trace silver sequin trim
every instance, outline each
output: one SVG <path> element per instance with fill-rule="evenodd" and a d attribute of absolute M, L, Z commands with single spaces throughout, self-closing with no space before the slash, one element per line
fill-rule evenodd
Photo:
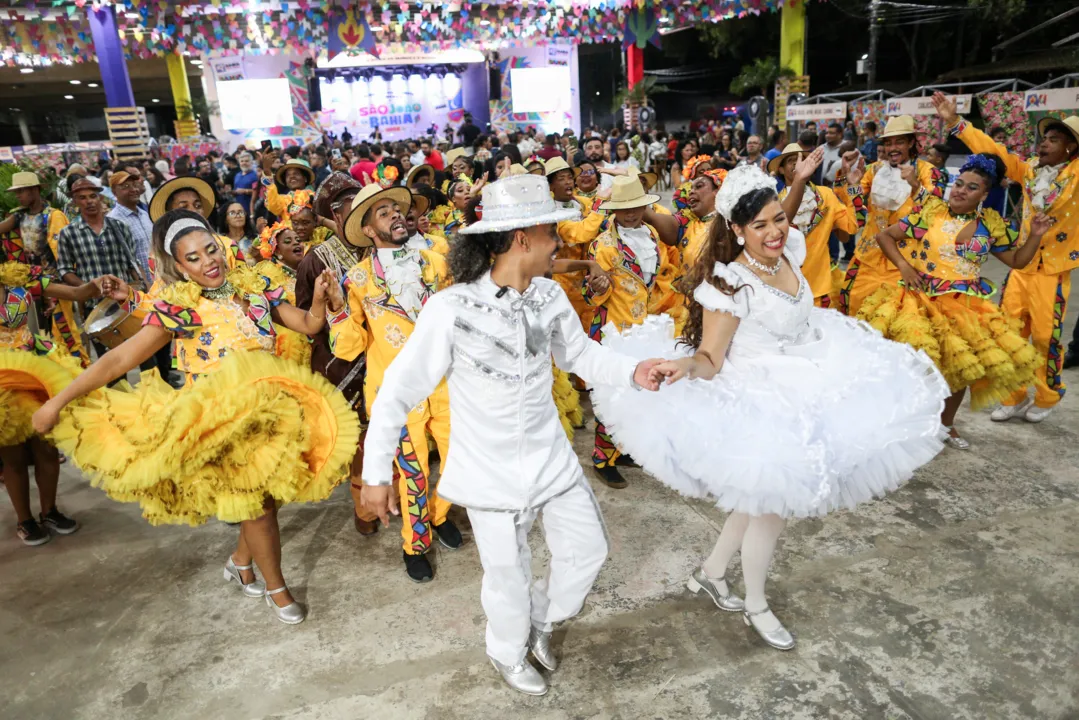
<path fill-rule="evenodd" d="M 525 377 L 525 385 L 529 384 L 541 377 L 546 373 L 550 373 L 551 371 L 549 363 L 543 363 L 529 373 Z"/>
<path fill-rule="evenodd" d="M 542 297 L 528 297 L 523 300 L 528 306 L 537 312 L 541 310 L 554 298 L 557 291 L 561 289 L 560 285 L 554 283 Z"/>
<path fill-rule="evenodd" d="M 462 318 L 455 318 L 454 323 L 455 327 L 467 333 L 478 337 L 490 343 L 493 347 L 507 356 L 514 359 L 519 358 L 519 353 L 508 344 L 502 340 L 491 334 L 477 328 Z"/>
<path fill-rule="evenodd" d="M 498 370 L 478 360 L 462 350 L 456 347 L 453 349 L 454 360 L 460 360 L 467 367 L 481 375 L 508 384 L 520 384 L 520 375 L 515 374 L 511 375 Z"/>
<path fill-rule="evenodd" d="M 517 322 L 516 316 L 509 311 L 476 301 L 466 296 L 454 293 L 450 293 L 448 298 L 453 302 L 464 307 L 491 315 L 500 317 L 510 323 L 516 326 Z"/>

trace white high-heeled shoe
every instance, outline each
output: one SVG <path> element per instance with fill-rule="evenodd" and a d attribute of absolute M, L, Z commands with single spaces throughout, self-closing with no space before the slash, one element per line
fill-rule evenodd
<path fill-rule="evenodd" d="M 277 594 L 287 591 L 287 586 L 283 586 L 273 590 L 267 590 L 264 596 L 267 604 L 273 611 L 278 620 L 286 624 L 293 625 L 301 623 L 305 618 L 306 614 L 303 608 L 295 600 L 287 606 L 281 607 L 276 604 L 271 596 Z"/>
<path fill-rule="evenodd" d="M 234 581 L 240 585 L 244 594 L 249 597 L 261 597 L 265 595 L 266 588 L 264 583 L 256 578 L 251 582 L 245 584 L 242 579 L 241 571 L 252 570 L 252 565 L 239 566 L 235 564 L 231 554 L 224 568 L 223 576 L 227 583 Z"/>

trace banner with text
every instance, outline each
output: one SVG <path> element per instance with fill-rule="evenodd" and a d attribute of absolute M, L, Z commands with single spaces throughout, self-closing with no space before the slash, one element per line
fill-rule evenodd
<path fill-rule="evenodd" d="M 936 110 L 932 102 L 932 96 L 923 96 L 919 97 L 900 97 L 887 99 L 885 116 L 908 115 L 916 116 L 921 115 L 937 115 Z M 972 104 L 972 94 L 962 94 L 952 96 L 956 101 L 958 113 L 962 115 L 969 114 Z"/>
<path fill-rule="evenodd" d="M 1028 112 L 1035 112 L 1073 110 L 1079 109 L 1079 88 L 1063 88 L 1059 89 L 1043 89 L 1026 91 L 1024 98 L 1024 109 Z"/>
<path fill-rule="evenodd" d="M 811 120 L 844 120 L 847 115 L 847 102 L 827 103 L 792 105 L 788 106 L 786 112 L 786 118 L 788 122 L 803 122 Z"/>
<path fill-rule="evenodd" d="M 368 138 L 377 128 L 385 140 L 416 138 L 431 134 L 432 125 L 440 129 L 452 122 L 460 122 L 462 111 L 462 85 L 458 75 L 449 74 L 442 78 L 435 75 L 427 77 L 417 74 L 406 76 L 398 74 L 388 80 L 378 77 L 347 82 L 341 77 L 331 81 L 325 78 L 320 79 L 323 104 L 321 118 L 324 128 L 339 136 L 346 127 L 356 138 Z"/>

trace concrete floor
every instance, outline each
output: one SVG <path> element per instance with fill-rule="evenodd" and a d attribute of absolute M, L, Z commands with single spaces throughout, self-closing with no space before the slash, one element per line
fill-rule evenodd
<path fill-rule="evenodd" d="M 632 486 L 618 492 L 594 482 L 612 538 L 611 555 L 581 616 L 555 633 L 563 660 L 546 698 L 527 698 L 506 688 L 484 658 L 479 561 L 472 544 L 453 554 L 438 548 L 436 581 L 419 587 L 406 579 L 396 531 L 363 540 L 352 530 L 350 493 L 343 486 L 320 505 L 287 507 L 282 513 L 285 574 L 298 598 L 310 607 L 309 620 L 295 628 L 281 625 L 261 601 L 248 599 L 222 581 L 221 567 L 235 543 L 236 531 L 218 522 L 199 528 L 150 528 L 132 506 L 113 503 L 66 465 L 61 483 L 60 506 L 83 523 L 80 533 L 27 549 L 14 538 L 11 505 L 0 500 L 0 719 L 242 718 L 323 719 L 370 717 L 454 719 L 569 718 L 1000 719 L 1079 719 L 1079 404 L 1073 391 L 1047 424 L 992 424 L 985 413 L 962 412 L 959 425 L 975 447 L 969 454 L 947 450 L 889 499 L 825 518 L 793 522 L 779 545 L 769 590 L 772 608 L 798 636 L 799 646 L 788 654 L 769 649 L 734 616 L 683 589 L 689 572 L 711 548 L 724 515 L 704 502 L 686 501 L 637 471 L 626 471 Z M 580 431 L 575 445 L 586 464 L 592 434 Z M 539 530 L 532 538 L 538 566 L 547 561 Z M 1079 372 L 1071 370 L 1065 379 L 1079 387 Z"/>

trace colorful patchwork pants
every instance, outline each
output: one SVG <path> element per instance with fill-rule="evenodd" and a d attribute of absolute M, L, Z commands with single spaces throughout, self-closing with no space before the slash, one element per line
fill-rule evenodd
<path fill-rule="evenodd" d="M 442 464 L 448 456 L 450 428 L 450 413 L 446 394 L 435 394 L 429 400 L 431 414 L 426 421 L 408 424 L 402 430 L 395 458 L 396 468 L 399 474 L 398 486 L 402 524 L 403 547 L 406 553 L 413 555 L 423 554 L 430 548 L 432 539 L 432 526 L 441 525 L 445 520 L 451 504 L 438 497 L 437 484 L 430 481 L 429 448 L 427 437 L 428 431 L 435 440 Z"/>
<path fill-rule="evenodd" d="M 1064 351 L 1062 324 L 1065 316 L 1070 289 L 1070 272 L 1057 274 L 1029 273 L 1011 271 L 1006 279 L 1000 305 L 1007 315 L 1020 320 L 1023 325 L 1021 333 L 1023 337 L 1030 338 L 1038 352 L 1046 358 L 1046 364 L 1037 370 L 1035 381 L 1035 406 L 1043 408 L 1054 407 L 1065 394 L 1066 388 L 1061 375 Z M 1027 398 L 1027 388 L 1015 392 L 1004 404 L 1011 406 L 1018 404 Z"/>

